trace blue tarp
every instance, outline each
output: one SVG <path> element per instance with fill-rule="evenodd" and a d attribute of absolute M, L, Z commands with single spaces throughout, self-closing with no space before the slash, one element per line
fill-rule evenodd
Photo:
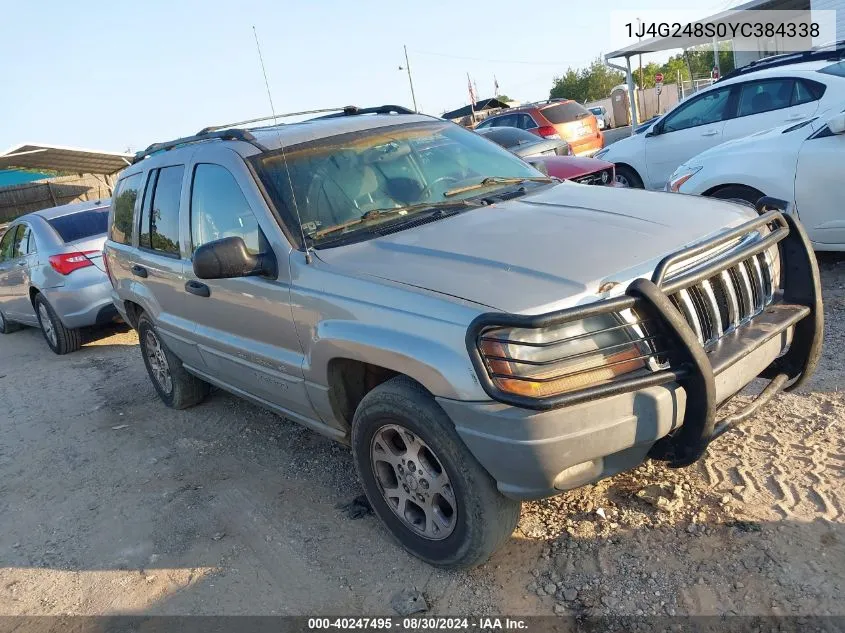
<path fill-rule="evenodd" d="M 52 177 L 52 175 L 43 173 L 22 171 L 20 170 L 0 170 L 0 187 L 23 184 L 33 181 Z"/>

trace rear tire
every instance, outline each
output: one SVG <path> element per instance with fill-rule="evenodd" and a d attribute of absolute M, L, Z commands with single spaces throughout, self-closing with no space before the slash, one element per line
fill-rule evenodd
<path fill-rule="evenodd" d="M 65 327 L 61 320 L 42 294 L 36 294 L 34 302 L 35 309 L 42 333 L 48 345 L 53 352 L 59 355 L 67 354 L 78 350 L 81 346 L 81 334 L 79 330 Z"/>
<path fill-rule="evenodd" d="M 457 434 L 452 421 L 426 390 L 407 377 L 398 376 L 374 388 L 362 400 L 355 413 L 352 428 L 352 448 L 356 469 L 373 510 L 385 526 L 406 550 L 430 564 L 446 568 L 468 568 L 482 563 L 507 541 L 518 523 L 521 504 L 502 495 L 493 479 L 478 462 Z"/>
<path fill-rule="evenodd" d="M 18 330 L 21 326 L 18 324 L 10 321 L 6 319 L 5 315 L 0 310 L 0 334 L 8 334 Z"/>
<path fill-rule="evenodd" d="M 751 187 L 740 185 L 730 185 L 712 192 L 710 196 L 715 198 L 727 200 L 739 200 L 744 201 L 756 207 L 756 202 L 765 195 L 761 192 Z"/>
<path fill-rule="evenodd" d="M 616 179 L 617 183 L 630 188 L 636 188 L 643 189 L 644 187 L 642 179 L 639 176 L 634 169 L 625 165 L 618 165 L 615 167 Z"/>
<path fill-rule="evenodd" d="M 138 318 L 139 344 L 145 365 L 153 385 L 164 404 L 173 409 L 184 409 L 195 405 L 203 401 L 211 390 L 209 385 L 185 370 L 180 359 L 168 349 L 159 336 L 153 323 L 145 313 Z"/>

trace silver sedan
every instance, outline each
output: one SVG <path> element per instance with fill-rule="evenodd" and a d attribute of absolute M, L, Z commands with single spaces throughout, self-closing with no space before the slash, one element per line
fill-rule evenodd
<path fill-rule="evenodd" d="M 81 344 L 80 327 L 107 324 L 118 316 L 110 297 L 111 285 L 102 257 L 108 222 L 109 200 L 98 200 L 55 207 L 24 215 L 12 222 L 0 240 L 0 333 L 9 333 L 24 325 L 40 328 L 50 348 L 57 354 L 65 354 L 77 350 Z"/>

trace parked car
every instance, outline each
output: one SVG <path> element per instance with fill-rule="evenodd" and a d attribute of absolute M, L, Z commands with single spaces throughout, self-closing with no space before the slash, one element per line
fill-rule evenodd
<path fill-rule="evenodd" d="M 657 119 L 641 133 L 619 140 L 598 153 L 597 157 L 616 163 L 617 178 L 629 186 L 659 190 L 664 188 L 672 172 L 685 161 L 700 153 L 721 143 L 775 127 L 803 120 L 845 99 L 845 70 L 842 62 L 818 60 L 786 65 L 763 65 L 721 80 L 702 90 Z"/>
<path fill-rule="evenodd" d="M 477 130 L 479 133 L 516 154 L 547 175 L 584 184 L 615 185 L 614 167 L 612 163 L 591 158 L 570 156 L 568 144 L 561 140 L 537 140 L 536 136 L 527 131 L 509 127 L 496 127 Z M 552 147 L 547 143 L 555 143 L 560 145 Z"/>
<path fill-rule="evenodd" d="M 54 207 L 24 215 L 12 222 L 0 241 L 0 333 L 9 333 L 24 325 L 40 328 L 50 349 L 58 355 L 76 351 L 81 345 L 80 327 L 108 324 L 118 316 L 111 298 L 111 288 L 101 255 L 106 236 L 109 200 L 97 200 Z"/>
<path fill-rule="evenodd" d="M 195 136 L 152 145 L 117 180 L 106 252 L 116 308 L 139 332 L 140 351 L 155 388 L 165 405 L 179 409 L 200 403 L 214 384 L 350 446 L 356 469 L 375 514 L 406 549 L 436 566 L 463 567 L 479 564 L 508 539 L 519 518 L 520 501 L 554 495 L 636 466 L 649 456 L 679 467 L 694 462 L 731 421 L 715 426 L 717 408 L 759 374 L 773 380 L 746 415 L 787 385 L 795 387 L 811 373 L 819 356 L 822 312 L 815 259 L 799 223 L 773 209 L 761 216 L 746 207 L 709 199 L 578 185 L 549 179 L 513 154 L 458 125 L 391 106 L 347 109 L 332 118 L 260 128 L 207 128 Z"/>
<path fill-rule="evenodd" d="M 612 128 L 611 119 L 609 114 L 604 106 L 597 106 L 589 108 L 589 110 L 596 118 L 599 130 L 603 130 Z"/>
<path fill-rule="evenodd" d="M 845 196 L 845 111 L 841 102 L 838 106 L 807 120 L 722 144 L 691 159 L 676 169 L 667 184 L 667 191 L 743 200 L 754 204 L 764 195 L 788 201 L 790 212 L 801 220 L 816 250 L 845 250 L 845 213 L 841 207 Z"/>
<path fill-rule="evenodd" d="M 531 104 L 509 109 L 487 118 L 477 126 L 477 130 L 499 126 L 515 127 L 526 130 L 542 138 L 563 139 L 569 144 L 572 153 L 579 156 L 592 156 L 604 146 L 604 140 L 595 117 L 585 108 L 576 102 L 569 100 L 554 100 L 535 104 Z"/>

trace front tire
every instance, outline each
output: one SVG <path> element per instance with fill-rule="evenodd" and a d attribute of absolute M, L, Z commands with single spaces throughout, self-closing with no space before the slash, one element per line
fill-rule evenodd
<path fill-rule="evenodd" d="M 493 479 L 481 466 L 459 437 L 450 419 L 428 392 L 417 383 L 402 375 L 379 385 L 365 396 L 356 410 L 352 427 L 352 449 L 356 468 L 367 497 L 380 520 L 406 550 L 430 564 L 446 568 L 468 568 L 482 563 L 508 539 L 518 523 L 521 504 L 502 495 Z"/>
<path fill-rule="evenodd" d="M 756 202 L 765 195 L 761 192 L 751 187 L 740 185 L 730 185 L 717 190 L 710 194 L 712 197 L 729 201 L 736 200 L 742 200 L 756 207 Z"/>
<path fill-rule="evenodd" d="M 42 294 L 37 294 L 34 303 L 36 312 L 41 330 L 48 345 L 53 352 L 59 355 L 67 354 L 78 350 L 81 346 L 81 334 L 79 330 L 65 327 L 61 320 Z"/>
<path fill-rule="evenodd" d="M 625 165 L 616 165 L 615 170 L 617 183 L 625 187 L 643 189 L 644 187 L 642 180 L 634 169 Z"/>
<path fill-rule="evenodd" d="M 180 359 L 168 349 L 159 336 L 153 322 L 143 313 L 138 322 L 139 344 L 147 371 L 158 394 L 164 404 L 173 409 L 184 409 L 202 402 L 210 391 L 209 385 L 185 370 Z"/>

